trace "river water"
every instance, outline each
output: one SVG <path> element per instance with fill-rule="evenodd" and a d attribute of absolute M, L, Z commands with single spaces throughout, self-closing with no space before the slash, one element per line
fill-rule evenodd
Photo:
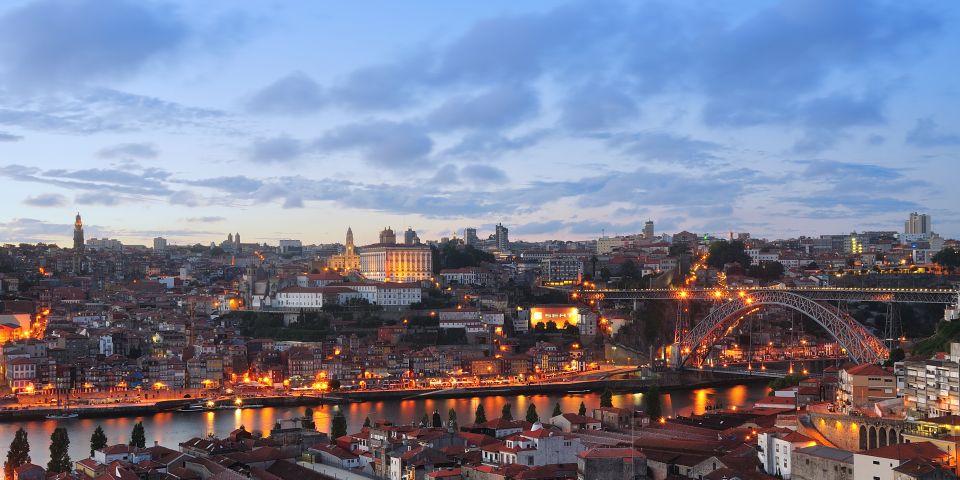
<path fill-rule="evenodd" d="M 69 452 L 73 461 L 89 456 L 89 439 L 97 425 L 102 426 L 110 444 L 128 442 L 133 427 L 139 420 L 144 423 L 148 446 L 155 442 L 176 450 L 180 442 L 210 433 L 223 436 L 242 425 L 248 430 L 268 433 L 277 419 L 301 417 L 307 407 L 266 407 L 257 409 L 225 410 L 206 412 L 169 412 L 140 417 L 52 420 L 0 423 L 0 452 L 5 454 L 18 428 L 23 427 L 28 433 L 32 462 L 45 467 L 49 459 L 49 438 L 58 425 L 66 426 L 71 442 Z M 576 412 L 583 401 L 588 410 L 599 406 L 599 393 L 578 395 L 529 395 L 450 399 L 427 399 L 354 403 L 342 407 L 348 420 L 348 432 L 358 431 L 368 416 L 373 420 L 387 419 L 399 424 L 417 422 L 423 415 L 438 410 L 445 422 L 451 408 L 455 410 L 460 424 L 472 423 L 477 404 L 483 403 L 487 418 L 498 418 L 504 404 L 511 403 L 514 418 L 524 418 L 528 405 L 533 403 L 541 417 L 548 418 L 557 402 L 564 412 Z M 740 385 L 726 388 L 709 388 L 661 393 L 661 401 L 664 415 L 686 415 L 703 413 L 709 406 L 749 406 L 766 394 L 766 387 L 759 385 Z M 314 420 L 319 430 L 329 432 L 335 406 L 314 406 Z M 620 407 L 643 407 L 643 393 L 613 395 L 613 405 Z"/>

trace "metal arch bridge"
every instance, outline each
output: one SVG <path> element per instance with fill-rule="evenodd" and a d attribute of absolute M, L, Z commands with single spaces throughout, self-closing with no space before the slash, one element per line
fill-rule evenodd
<path fill-rule="evenodd" d="M 889 353 L 883 342 L 871 333 L 857 321 L 839 309 L 826 305 L 808 297 L 785 290 L 768 290 L 756 290 L 748 294 L 738 295 L 728 299 L 717 307 L 671 347 L 671 364 L 676 368 L 680 368 L 689 363 L 697 367 L 701 367 L 714 344 L 727 334 L 741 319 L 765 306 L 772 305 L 789 308 L 800 312 L 810 317 L 832 335 L 854 361 L 870 363 L 875 363 L 888 357 Z"/>
<path fill-rule="evenodd" d="M 884 302 L 909 303 L 957 304 L 960 300 L 960 289 L 942 288 L 855 288 L 833 287 L 792 287 L 786 288 L 764 287 L 749 287 L 733 289 L 713 288 L 669 289 L 646 289 L 626 290 L 602 289 L 574 291 L 575 296 L 587 300 L 680 300 L 695 300 L 718 301 L 745 294 L 754 295 L 766 292 L 787 292 L 818 301 Z"/>

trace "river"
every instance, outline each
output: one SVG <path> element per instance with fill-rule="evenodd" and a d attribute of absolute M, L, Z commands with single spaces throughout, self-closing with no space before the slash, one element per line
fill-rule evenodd
<path fill-rule="evenodd" d="M 28 432 L 32 462 L 45 467 L 49 459 L 49 439 L 57 425 L 66 426 L 71 443 L 69 451 L 72 460 L 88 457 L 90 437 L 97 425 L 102 426 L 110 444 L 128 442 L 134 424 L 141 420 L 144 424 L 148 446 L 155 442 L 176 450 L 180 442 L 210 433 L 223 436 L 242 425 L 248 430 L 268 433 L 276 419 L 301 417 L 307 407 L 266 407 L 257 409 L 225 410 L 206 412 L 169 412 L 140 417 L 51 420 L 0 423 L 0 453 L 8 448 L 16 430 L 21 427 Z M 455 410 L 460 424 L 472 423 L 476 406 L 482 402 L 488 419 L 499 417 L 504 403 L 511 403 L 514 418 L 523 418 L 530 402 L 535 404 L 539 415 L 544 418 L 548 417 L 558 402 L 564 412 L 576 412 L 583 401 L 588 410 L 599 406 L 599 393 L 579 395 L 524 395 L 504 397 L 378 401 L 351 404 L 344 406 L 350 432 L 358 431 L 368 416 L 373 420 L 388 419 L 398 424 L 416 422 L 425 414 L 438 410 L 445 422 L 451 408 Z M 661 393 L 664 415 L 686 415 L 703 413 L 710 405 L 749 406 L 765 395 L 766 389 L 763 385 L 740 385 L 726 388 L 709 388 Z M 334 406 L 314 406 L 314 419 L 318 429 L 329 432 Z M 642 407 L 643 393 L 613 395 L 613 405 L 620 407 Z"/>

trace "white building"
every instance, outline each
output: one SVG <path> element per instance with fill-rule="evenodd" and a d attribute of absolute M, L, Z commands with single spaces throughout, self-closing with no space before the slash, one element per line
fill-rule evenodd
<path fill-rule="evenodd" d="M 817 444 L 809 437 L 787 429 L 777 428 L 759 432 L 757 436 L 758 454 L 763 469 L 767 474 L 779 476 L 784 479 L 789 480 L 791 473 L 791 458 L 794 449 L 813 446 Z"/>
<path fill-rule="evenodd" d="M 893 469 L 908 461 L 917 457 L 933 461 L 939 461 L 945 465 L 949 464 L 949 455 L 937 448 L 932 442 L 922 442 L 902 443 L 868 450 L 854 454 L 854 469 L 855 479 L 892 480 L 896 479 L 896 473 Z"/>
<path fill-rule="evenodd" d="M 909 415 L 922 418 L 929 418 L 950 415 L 960 415 L 960 343 L 950 343 L 950 355 L 941 354 L 933 358 L 922 361 L 904 361 L 904 388 L 902 394 L 904 398 L 904 405 Z"/>
<path fill-rule="evenodd" d="M 433 264 L 431 248 L 425 245 L 411 245 L 391 243 L 380 243 L 360 248 L 360 273 L 369 280 L 381 282 L 414 282 L 432 279 Z"/>
<path fill-rule="evenodd" d="M 113 337 L 110 335 L 101 335 L 99 338 L 99 353 L 105 356 L 110 356 L 114 354 L 114 350 Z"/>
<path fill-rule="evenodd" d="M 567 463 L 577 463 L 576 455 L 585 450 L 585 446 L 576 435 L 547 430 L 539 423 L 535 423 L 529 431 L 525 431 L 506 437 L 502 443 L 494 444 L 482 448 L 482 462 L 489 464 L 498 465 L 517 464 L 527 466 L 538 466 Z"/>

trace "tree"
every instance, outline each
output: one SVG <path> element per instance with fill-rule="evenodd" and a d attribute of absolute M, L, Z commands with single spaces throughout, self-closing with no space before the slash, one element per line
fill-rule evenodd
<path fill-rule="evenodd" d="M 347 421 L 342 411 L 338 407 L 331 423 L 331 432 L 330 439 L 331 443 L 335 442 L 337 438 L 347 435 Z"/>
<path fill-rule="evenodd" d="M 578 415 L 582 416 L 586 416 L 587 411 L 585 405 L 583 401 L 581 401 L 578 411 Z"/>
<path fill-rule="evenodd" d="M 436 409 L 433 413 L 432 418 L 432 427 L 436 428 L 440 428 L 443 426 L 442 423 L 442 418 L 438 411 Z"/>
<path fill-rule="evenodd" d="M 945 247 L 930 259 L 935 263 L 945 268 L 949 273 L 953 273 L 958 268 L 960 268 L 960 250 L 952 247 Z"/>
<path fill-rule="evenodd" d="M 301 425 L 303 429 L 315 429 L 315 423 L 313 419 L 314 417 L 314 412 L 312 408 L 308 407 L 307 406 L 304 416 L 301 420 Z"/>
<path fill-rule="evenodd" d="M 532 402 L 528 407 L 526 414 L 526 421 L 530 423 L 535 423 L 540 421 L 540 419 L 535 406 Z"/>
<path fill-rule="evenodd" d="M 897 362 L 901 361 L 905 359 L 905 353 L 903 349 L 899 347 L 896 347 L 891 350 L 890 349 L 889 358 L 884 362 L 884 366 L 891 367 Z"/>
<path fill-rule="evenodd" d="M 27 433 L 22 427 L 16 431 L 14 439 L 11 443 L 7 454 L 7 458 L 4 464 L 4 478 L 9 479 L 13 479 L 15 469 L 31 461 L 29 454 L 30 447 Z"/>
<path fill-rule="evenodd" d="M 448 428 L 457 431 L 457 414 L 455 410 L 451 408 L 448 413 Z"/>
<path fill-rule="evenodd" d="M 659 389 L 656 385 L 652 385 L 648 390 L 644 396 L 646 413 L 652 421 L 656 421 L 662 417 L 662 409 Z"/>
<path fill-rule="evenodd" d="M 555 417 L 563 414 L 563 413 L 560 406 L 558 401 L 558 403 L 556 403 L 554 409 L 552 413 L 552 417 Z"/>
<path fill-rule="evenodd" d="M 485 423 L 487 420 L 485 413 L 485 408 L 484 410 L 483 404 L 478 404 L 478 405 L 475 411 L 475 424 Z"/>
<path fill-rule="evenodd" d="M 608 407 L 612 407 L 612 392 L 607 388 L 601 393 L 600 400 L 600 408 Z"/>
<path fill-rule="evenodd" d="M 771 281 L 779 279 L 784 274 L 784 267 L 780 262 L 774 261 L 763 261 L 756 265 L 750 266 L 748 269 L 748 275 L 759 279 L 763 281 Z"/>
<path fill-rule="evenodd" d="M 429 425 L 430 424 L 430 420 L 428 414 L 425 412 L 422 417 L 420 421 L 420 425 L 421 427 L 425 427 Z"/>
<path fill-rule="evenodd" d="M 367 416 L 364 421 L 363 426 L 365 428 L 370 428 L 372 425 L 369 416 Z"/>
<path fill-rule="evenodd" d="M 133 428 L 129 445 L 134 446 L 140 448 L 145 448 L 146 443 L 145 432 L 142 422 L 138 422 Z"/>
<path fill-rule="evenodd" d="M 513 420 L 512 413 L 512 405 L 509 403 L 505 403 L 502 408 L 501 415 L 501 417 L 505 420 L 511 421 Z"/>
<path fill-rule="evenodd" d="M 68 451 L 70 441 L 66 429 L 62 427 L 57 427 L 51 435 L 50 456 L 50 460 L 47 466 L 47 473 L 57 473 L 68 472 L 71 470 L 72 464 Z"/>
<path fill-rule="evenodd" d="M 733 241 L 721 240 L 710 244 L 707 262 L 708 266 L 722 270 L 726 264 L 737 262 L 745 269 L 751 264 L 752 259 L 745 251 L 745 247 L 742 241 L 736 240 Z"/>
<path fill-rule="evenodd" d="M 93 457 L 95 451 L 107 447 L 107 438 L 101 426 L 99 424 L 91 436 L 90 443 L 90 456 Z"/>

